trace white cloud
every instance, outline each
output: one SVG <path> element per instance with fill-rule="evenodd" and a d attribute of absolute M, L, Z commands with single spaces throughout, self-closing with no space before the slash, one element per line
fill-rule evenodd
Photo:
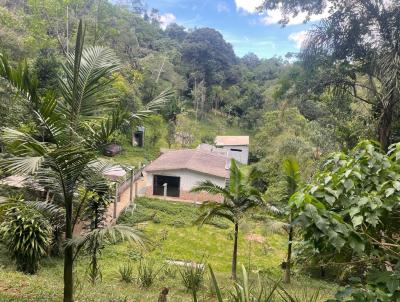
<path fill-rule="evenodd" d="M 159 20 L 161 28 L 166 29 L 167 26 L 175 22 L 176 22 L 176 16 L 174 14 L 170 13 L 165 13 L 167 14 L 160 15 Z"/>
<path fill-rule="evenodd" d="M 288 37 L 288 39 L 296 43 L 296 48 L 300 49 L 302 46 L 304 41 L 306 40 L 308 32 L 305 30 L 302 31 L 293 33 L 291 33 Z"/>
<path fill-rule="evenodd" d="M 257 12 L 257 8 L 263 4 L 264 0 L 235 0 L 235 2 L 237 10 L 242 10 L 248 13 L 253 13 Z"/>
<path fill-rule="evenodd" d="M 258 12 L 257 9 L 259 7 L 263 4 L 264 0 L 235 0 L 236 8 L 239 11 L 243 11 L 247 13 L 254 14 Z M 268 10 L 265 14 L 264 12 L 260 13 L 262 15 L 261 22 L 267 25 L 273 24 L 277 24 L 282 19 L 282 15 L 280 9 L 276 9 L 274 10 Z M 288 25 L 295 25 L 302 24 L 306 20 L 307 14 L 305 13 L 300 13 L 294 17 L 290 17 Z M 328 5 L 322 14 L 310 16 L 310 21 L 318 21 L 329 16 L 329 10 L 332 5 L 328 3 Z M 393 1 L 391 0 L 384 0 L 387 1 Z"/>
<path fill-rule="evenodd" d="M 226 2 L 219 2 L 217 5 L 217 11 L 221 13 L 224 12 L 230 12 L 229 6 L 228 6 Z"/>
<path fill-rule="evenodd" d="M 263 23 L 267 25 L 272 24 L 277 24 L 282 19 L 282 15 L 280 10 L 278 9 L 274 9 L 276 10 L 268 10 L 261 20 L 262 22 Z M 302 12 L 300 13 L 294 17 L 290 17 L 288 25 L 296 25 L 301 24 L 305 21 L 307 17 L 307 13 Z M 329 3 L 328 5 L 322 13 L 318 15 L 313 15 L 311 16 L 309 21 L 318 21 L 329 16 L 329 10 L 331 6 Z"/>

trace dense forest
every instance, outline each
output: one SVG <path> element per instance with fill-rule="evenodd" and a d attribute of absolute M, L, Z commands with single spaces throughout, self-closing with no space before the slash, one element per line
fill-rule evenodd
<path fill-rule="evenodd" d="M 129 151 L 124 155 L 132 166 L 153 160 L 162 148 L 178 149 L 195 147 L 200 143 L 213 143 L 216 135 L 250 135 L 250 163 L 243 175 L 238 167 L 231 168 L 231 183 L 235 178 L 240 189 L 250 185 L 264 205 L 261 213 L 252 213 L 252 219 L 264 215 L 266 229 L 283 229 L 279 236 L 289 236 L 289 251 L 283 264 L 290 268 L 283 281 L 290 281 L 292 237 L 297 238 L 295 257 L 301 271 L 313 276 L 326 277 L 337 285 L 347 285 L 331 301 L 399 301 L 400 284 L 399 269 L 399 194 L 400 188 L 399 139 L 400 4 L 396 1 L 332 1 L 329 16 L 312 28 L 300 52 L 266 59 L 251 53 L 239 58 L 220 32 L 212 28 L 186 28 L 174 23 L 164 27 L 157 7 L 150 9 L 141 1 L 75 0 L 63 1 L 41 0 L 0 0 L 0 129 L 6 129 L 0 139 L 1 157 L 4 163 L 0 170 L 0 177 L 33 171 L 43 163 L 53 182 L 44 181 L 44 186 L 63 188 L 60 200 L 71 201 L 70 213 L 76 198 L 103 200 L 99 179 L 85 179 L 83 185 L 71 174 L 85 171 L 89 163 L 100 155 L 107 144 L 118 143 Z M 306 13 L 308 18 L 323 11 L 327 4 L 317 0 L 302 1 L 266 0 L 259 10 L 278 9 L 282 11 L 282 26 L 299 13 Z M 133 149 L 130 144 L 135 127 L 144 125 L 146 130 L 146 146 L 144 150 Z M 90 152 L 83 153 L 78 166 L 71 169 L 65 149 L 78 158 L 81 146 L 90 146 Z M 238 225 L 243 213 L 257 204 L 246 205 L 239 209 L 224 209 L 233 213 L 230 221 Z M 39 153 L 34 162 L 21 161 L 10 164 L 13 149 L 17 159 L 28 154 Z M 97 249 L 85 242 L 81 247 L 97 261 Z M 119 234 L 140 242 L 137 235 L 120 228 Z M 91 80 L 94 84 L 80 95 L 79 88 Z M 72 262 L 65 262 L 71 269 L 63 278 L 72 281 Z M 66 238 L 73 239 L 71 227 L 66 220 Z M 81 108 L 73 101 L 86 98 L 89 103 Z M 65 254 L 72 260 L 72 245 L 66 245 Z M 142 210 L 150 211 L 152 203 L 146 200 Z M 257 298 L 234 301 L 279 301 Z M 72 290 L 64 296 L 64 301 L 72 301 Z M 220 191 L 235 202 L 234 193 Z M 79 63 L 87 74 L 78 77 Z M 102 65 L 91 75 L 90 65 Z M 68 182 L 78 192 L 67 193 Z M 65 167 L 66 179 L 57 176 Z M 57 107 L 61 98 L 68 104 Z M 218 284 L 214 277 L 214 289 L 219 292 Z M 291 301 L 288 293 L 282 301 Z M 319 301 L 304 298 L 296 301 Z M 81 114 L 74 113 L 78 106 Z"/>
<path fill-rule="evenodd" d="M 156 9 L 146 12 L 141 1 L 134 1 L 128 5 L 115 5 L 105 1 L 73 1 L 68 3 L 48 1 L 3 1 L 1 8 L 2 35 L 0 41 L 3 54 L 15 63 L 27 60 L 30 73 L 36 74 L 40 92 L 44 93 L 56 86 L 56 75 L 61 72 L 61 63 L 65 54 L 72 48 L 79 18 L 85 18 L 87 44 L 107 46 L 114 50 L 123 65 L 112 86 L 122 110 L 132 111 L 142 109 L 159 95 L 166 92 L 171 93 L 171 101 L 159 111 L 163 120 L 154 115 L 148 122 L 153 145 L 161 140 L 170 146 L 180 142 L 182 146 L 192 146 L 200 142 L 212 142 L 219 129 L 214 129 L 209 133 L 196 131 L 194 120 L 207 123 L 207 117 L 214 115 L 222 116 L 224 121 L 255 137 L 250 159 L 266 173 L 265 185 L 275 183 L 282 159 L 290 155 L 298 157 L 303 168 L 305 177 L 309 177 L 321 158 L 336 150 L 348 150 L 354 147 L 361 138 L 376 138 L 379 113 L 375 107 L 361 102 L 349 92 L 339 93 L 338 89 L 313 86 L 322 84 L 319 77 L 328 75 L 306 70 L 295 54 L 289 54 L 284 58 L 259 59 L 255 54 L 250 53 L 241 58 L 236 56 L 231 45 L 227 43 L 219 32 L 210 28 L 185 28 L 176 24 L 169 25 L 165 30 L 161 28 L 160 16 Z M 6 85 L 2 85 L 1 126 L 19 123 L 22 127 L 34 129 L 33 121 L 26 120 L 29 109 L 22 99 L 18 102 L 9 92 Z M 124 133 L 118 132 L 106 140 L 123 140 Z M 185 111 L 193 115 L 194 119 L 177 118 Z M 156 126 L 162 122 L 166 130 L 162 131 Z M 129 141 L 130 132 L 126 128 L 125 135 Z M 395 121 L 392 133 L 396 133 Z"/>

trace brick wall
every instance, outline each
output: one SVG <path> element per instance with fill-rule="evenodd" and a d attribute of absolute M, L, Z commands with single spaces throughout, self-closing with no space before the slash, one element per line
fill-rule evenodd
<path fill-rule="evenodd" d="M 181 195 L 177 198 L 171 197 L 167 197 L 167 198 L 172 200 L 193 201 L 201 202 L 208 201 L 213 201 L 222 202 L 224 198 L 220 195 L 215 195 L 205 192 L 193 193 L 186 191 L 182 191 L 181 189 L 180 194 Z M 153 193 L 153 188 L 152 186 L 148 186 L 147 188 L 146 186 L 146 196 L 149 197 L 163 198 L 163 196 L 155 195 L 151 194 Z"/>

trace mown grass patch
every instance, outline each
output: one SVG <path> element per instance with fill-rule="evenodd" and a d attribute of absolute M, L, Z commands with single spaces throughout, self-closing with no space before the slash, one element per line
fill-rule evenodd
<path fill-rule="evenodd" d="M 168 264 L 166 260 L 174 260 L 199 262 L 203 260 L 211 265 L 224 292 L 231 290 L 232 282 L 230 278 L 232 246 L 232 227 L 230 223 L 222 220 L 216 222 L 226 224 L 229 228 L 222 228 L 212 225 L 199 226 L 193 224 L 198 212 L 198 207 L 192 204 L 171 202 L 162 200 L 139 198 L 136 203 L 136 211 L 129 210 L 120 218 L 118 222 L 139 227 L 152 242 L 145 250 L 127 242 L 105 247 L 102 252 L 100 262 L 102 273 L 102 281 L 93 286 L 88 280 L 85 273 L 89 260 L 83 256 L 79 258 L 76 268 L 76 300 L 88 302 L 157 301 L 160 290 L 164 287 L 171 289 L 167 301 L 191 301 L 191 297 L 184 286 L 179 273 L 180 266 Z M 0 301 L 42 301 L 62 301 L 63 279 L 63 262 L 61 258 L 49 258 L 44 260 L 38 274 L 33 276 L 28 276 L 16 271 L 4 248 L 0 248 Z M 263 243 L 247 241 L 245 236 L 250 233 L 262 234 L 263 224 L 261 220 L 248 218 L 241 226 L 239 244 L 239 266 L 244 265 L 250 273 L 252 280 L 256 280 L 256 274 L 259 273 L 275 280 L 281 277 L 282 272 L 279 266 L 285 254 L 285 237 L 275 234 L 267 235 Z M 308 292 L 313 292 L 321 288 L 322 297 L 329 298 L 335 286 L 333 284 L 311 279 L 305 276 L 296 275 L 292 285 L 285 287 L 291 292 L 305 296 L 304 288 L 308 288 Z M 157 272 L 154 282 L 149 288 L 144 288 L 137 282 L 139 265 L 142 260 L 154 263 L 154 268 Z M 209 275 L 206 271 L 204 285 L 198 295 L 199 301 L 213 301 Z M 129 264 L 132 268 L 132 282 L 121 281 L 120 268 Z M 177 226 L 176 221 L 180 221 L 183 225 Z"/>

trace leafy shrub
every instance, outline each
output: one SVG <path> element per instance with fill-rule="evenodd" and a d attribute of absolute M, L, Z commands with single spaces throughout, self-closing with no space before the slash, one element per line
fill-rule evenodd
<path fill-rule="evenodd" d="M 186 290 L 192 294 L 194 301 L 197 301 L 197 293 L 201 288 L 203 284 L 204 278 L 204 267 L 203 260 L 200 264 L 192 263 L 179 270 L 182 280 L 183 285 L 185 286 Z"/>
<path fill-rule="evenodd" d="M 122 266 L 119 268 L 119 272 L 121 279 L 121 281 L 123 281 L 127 283 L 129 283 L 133 282 L 134 279 L 133 274 L 133 268 L 130 262 L 126 263 L 128 264 Z"/>
<path fill-rule="evenodd" d="M 297 291 L 293 294 L 291 293 L 281 286 L 280 281 L 274 281 L 268 278 L 267 281 L 259 276 L 257 281 L 254 285 L 249 279 L 248 274 L 244 266 L 242 266 L 242 279 L 234 283 L 233 289 L 229 292 L 230 294 L 231 301 L 242 302 L 273 302 L 277 301 L 288 302 L 312 302 L 325 301 L 325 299 L 319 290 L 310 290 L 305 286 L 301 291 Z M 220 302 L 227 301 L 224 298 L 211 266 L 209 266 L 212 285 L 214 292 L 215 290 L 216 301 Z M 367 301 L 366 299 L 361 301 Z"/>
<path fill-rule="evenodd" d="M 145 288 L 149 288 L 154 282 L 161 269 L 156 269 L 154 261 L 149 261 L 142 259 L 139 264 L 138 268 L 138 272 L 137 281 L 140 287 Z"/>
<path fill-rule="evenodd" d="M 0 236 L 5 243 L 13 259 L 15 259 L 17 265 L 17 269 L 25 273 L 34 274 L 37 272 L 41 258 L 46 255 L 51 243 L 52 229 L 50 224 L 45 217 L 38 212 L 27 207 L 13 207 L 6 211 L 3 222 L 0 226 Z"/>
<path fill-rule="evenodd" d="M 279 282 L 275 282 L 272 286 L 267 285 L 259 280 L 258 286 L 251 286 L 246 269 L 242 265 L 242 280 L 234 283 L 233 290 L 230 291 L 231 300 L 239 302 L 271 302 L 275 301 L 276 296 L 275 294 L 278 290 Z M 222 302 L 225 301 L 222 295 L 222 293 L 213 271 L 211 267 L 209 267 L 213 287 L 215 291 L 218 302 Z M 286 300 L 282 294 L 281 296 L 285 302 Z"/>
<path fill-rule="evenodd" d="M 128 256 L 131 260 L 136 261 L 138 261 L 142 259 L 143 257 L 141 253 L 137 251 L 133 250 L 131 250 L 128 252 Z"/>
<path fill-rule="evenodd" d="M 160 218 L 156 215 L 154 215 L 152 219 L 153 223 L 160 224 L 161 222 Z"/>

